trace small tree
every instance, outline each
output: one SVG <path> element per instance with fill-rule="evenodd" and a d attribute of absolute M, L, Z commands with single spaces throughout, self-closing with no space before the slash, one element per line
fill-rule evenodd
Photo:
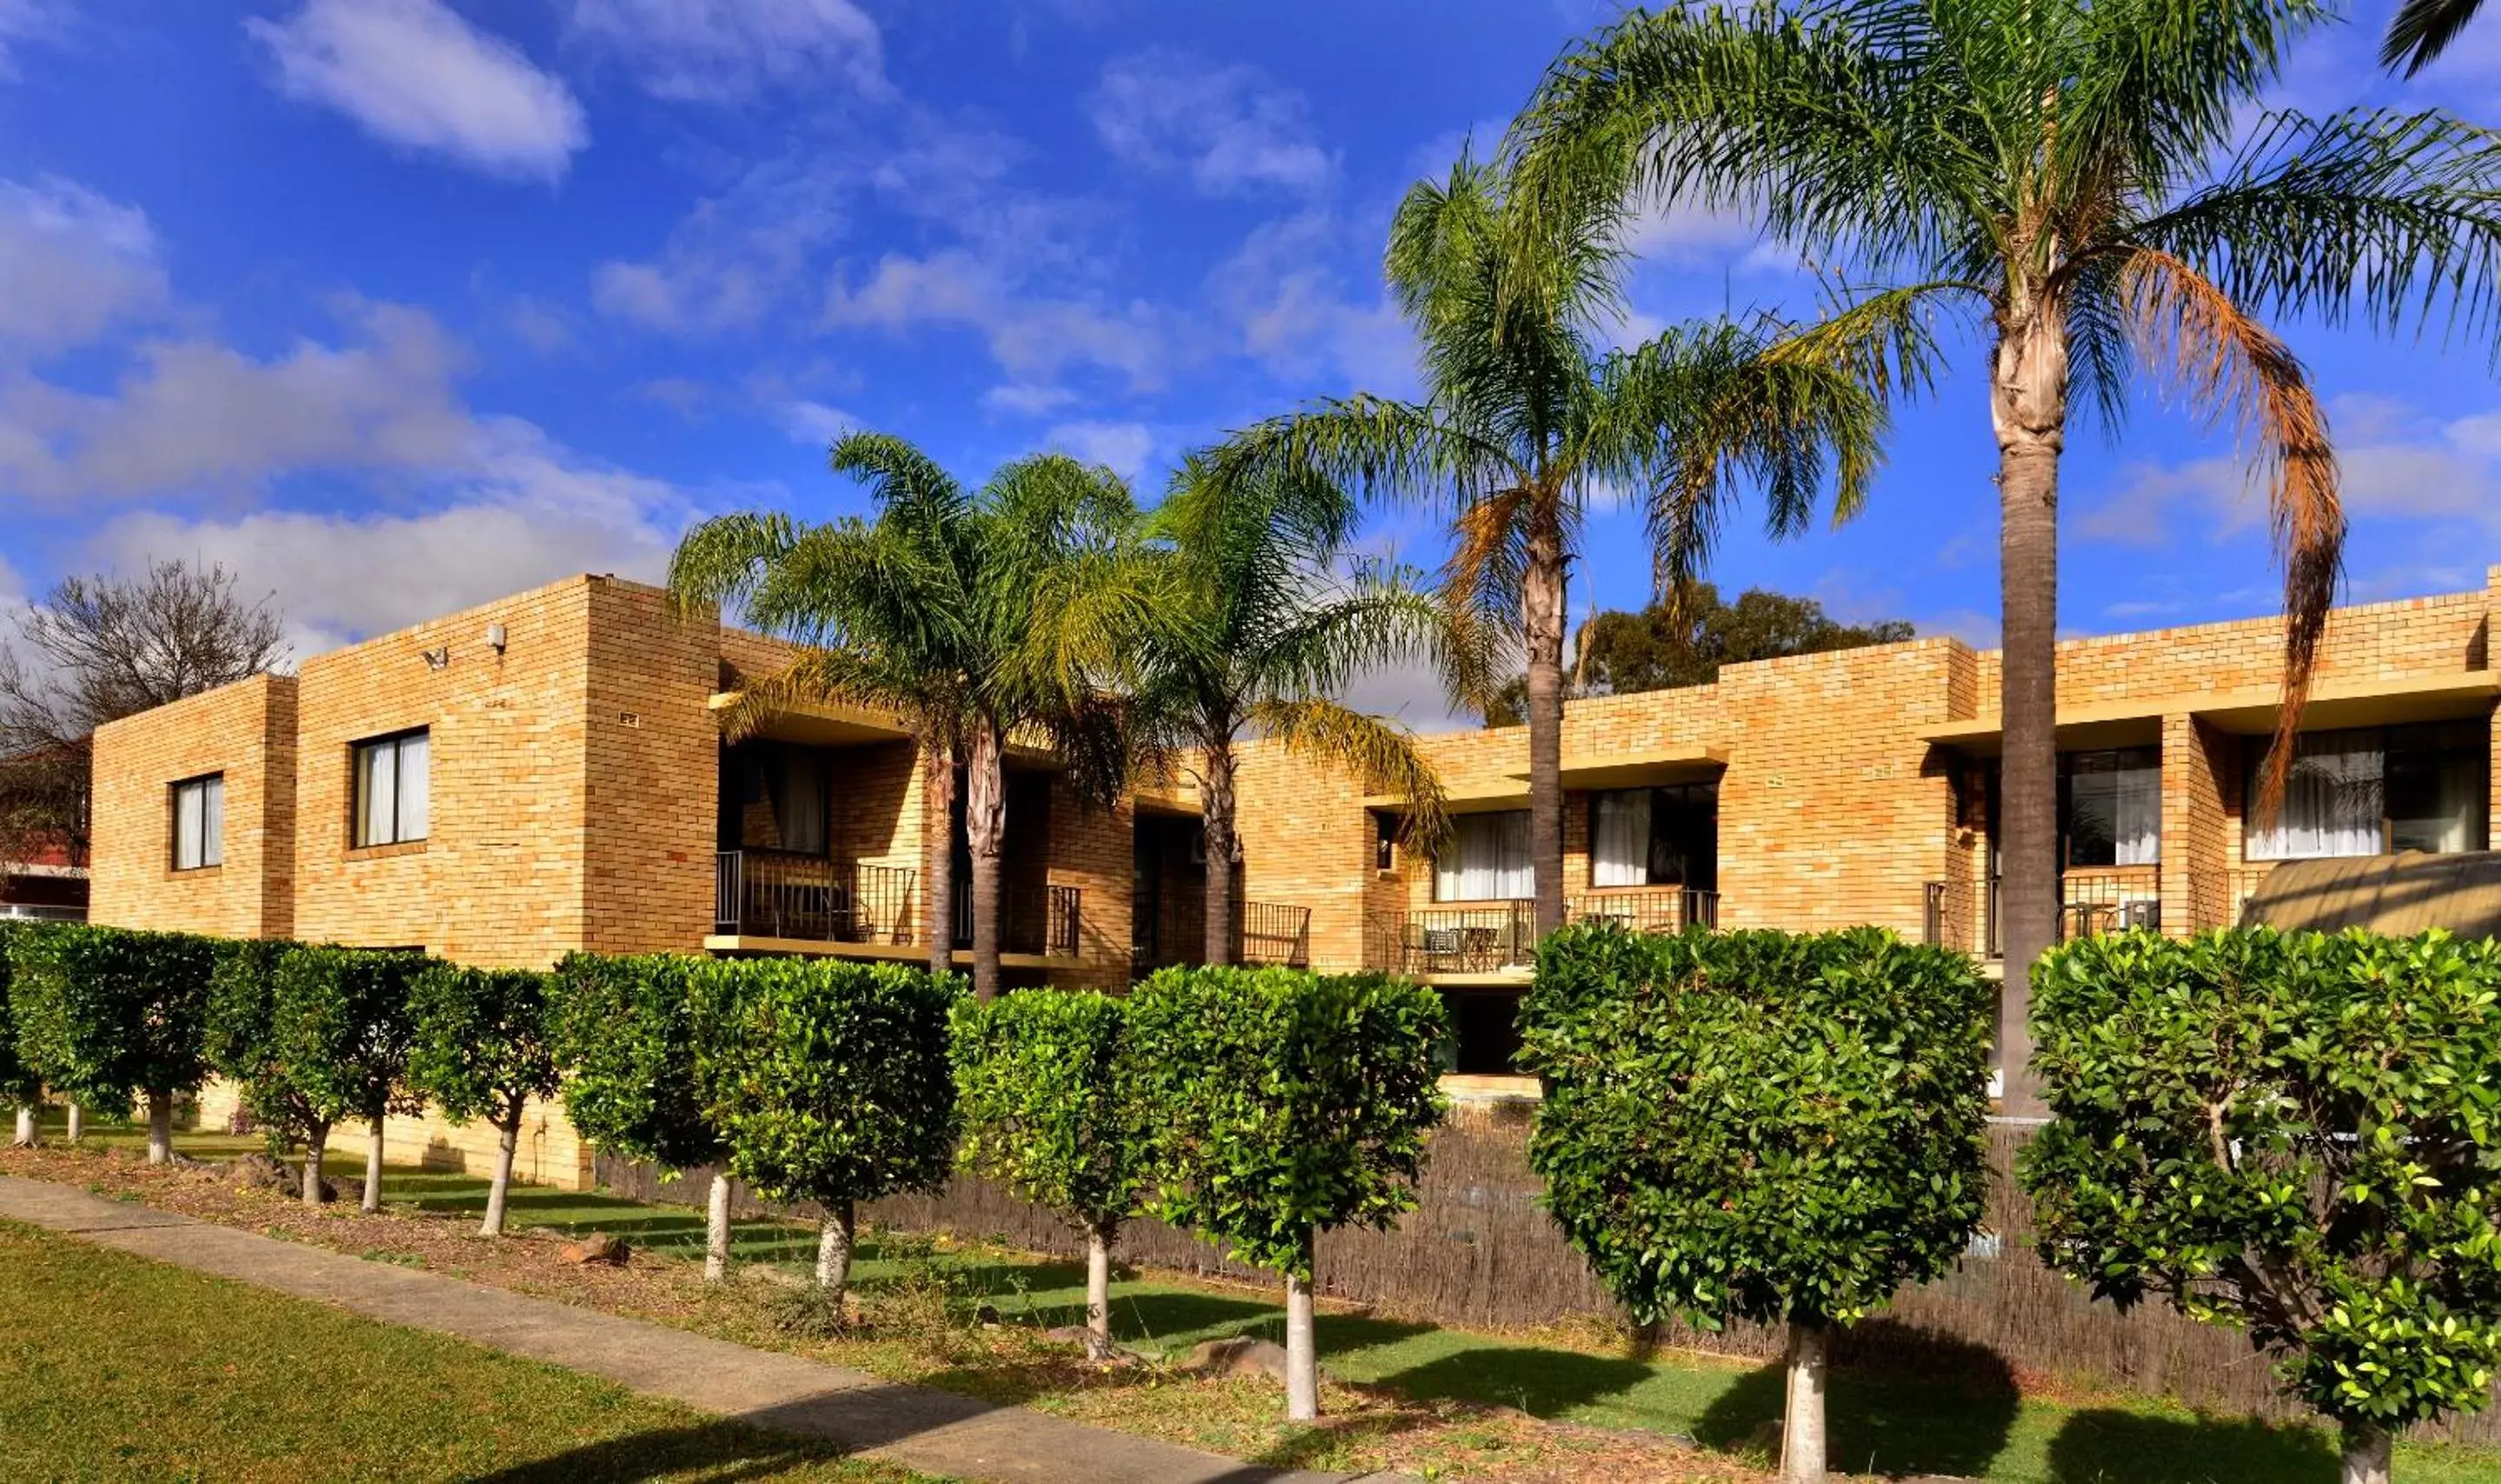
<path fill-rule="evenodd" d="M 1438 994 L 1404 981 L 1374 974 L 1333 976 L 1284 969 L 1202 968 L 1160 971 L 1132 996 L 1128 1009 L 1134 1094 L 1158 1128 L 1155 1194 L 1147 1210 L 1221 1241 L 1238 1261 L 1283 1273 L 1286 1280 L 1287 1411 L 1291 1421 L 1316 1419 L 1318 1400 L 1312 1288 L 1317 1233 L 1348 1225 L 1385 1228 L 1417 1203 L 1413 1187 L 1428 1134 L 1444 1113 L 1434 1064 L 1448 1022 Z"/>
<path fill-rule="evenodd" d="M 1788 1479 L 1821 1479 L 1825 1469 L 1823 1396 L 1826 1336 L 1886 1303 L 1900 1287 L 1942 1275 L 1964 1250 L 1984 1210 L 1986 1055 L 1994 1004 L 1967 956 L 1868 928 L 1819 935 L 1751 932 L 1643 936 L 1605 923 L 1572 926 L 1540 945 L 1535 985 L 1523 1007 L 1523 1065 L 1546 1082 L 1528 1151 L 1557 1224 L 1637 1323 L 1653 1324 L 1677 1313 L 1712 1330 L 1732 1319 L 1789 1325 L 1784 1470 Z"/>
<path fill-rule="evenodd" d="M 909 1190 L 936 1191 L 948 1176 L 955 1132 L 955 1099 L 948 1062 L 949 1016 L 962 981 L 894 965 L 820 960 L 760 959 L 705 963 L 696 971 L 697 1010 L 708 1054 L 698 1061 L 708 1109 L 728 1146 L 730 1172 L 771 1200 L 817 1202 L 823 1209 L 816 1281 L 839 1313 L 855 1241 L 855 1204 Z"/>
<path fill-rule="evenodd" d="M 326 946 L 297 948 L 278 956 L 272 981 L 271 1055 L 277 1085 L 291 1105 L 306 1138 L 303 1200 L 318 1204 L 322 1163 L 330 1129 L 345 1118 L 363 1119 L 369 1130 L 362 1210 L 380 1211 L 386 1117 L 417 1111 L 425 1105 L 408 1084 L 412 1038 L 411 988 L 429 961 L 413 951 L 359 949 Z"/>
<path fill-rule="evenodd" d="M 31 1147 L 39 1141 L 39 1116 L 42 1098 L 42 1079 L 18 1053 L 16 1023 L 10 1003 L 11 972 L 8 945 L 18 925 L 15 923 L 0 923 L 0 1097 L 15 1103 L 17 1115 L 14 1141 L 17 1147 Z"/>
<path fill-rule="evenodd" d="M 1121 1225 L 1137 1208 L 1150 1162 L 1153 1127 L 1125 1073 L 1125 1002 L 1091 992 L 1027 991 L 987 1003 L 961 1002 L 954 1010 L 952 1051 L 964 1134 L 957 1155 L 963 1167 L 1003 1182 L 1021 1197 L 1054 1212 L 1084 1236 L 1087 1254 L 1086 1328 L 1088 1352 L 1099 1360 L 1110 1353 L 1109 1294 L 1110 1257 Z"/>
<path fill-rule="evenodd" d="M 2501 1117 L 2492 1098 L 2501 1071 L 2501 947 L 2434 932 L 2416 938 L 2291 936 L 2254 927 L 2175 941 L 2139 934 L 2071 943 L 2045 957 L 2034 980 L 2035 1063 L 2056 1117 L 2023 1151 L 2018 1176 L 2035 1204 L 2043 1258 L 2126 1309 L 2152 1294 L 2201 1321 L 2245 1327 L 2255 1348 L 2278 1357 L 2285 1389 L 2341 1426 L 2348 1484 L 2386 1484 L 2393 1434 L 2418 1421 L 2484 1406 L 2501 1356 Z"/>
<path fill-rule="evenodd" d="M 278 1076 L 273 1045 L 274 981 L 279 959 L 301 944 L 286 940 L 218 940 L 214 943 L 209 1000 L 204 1018 L 204 1055 L 212 1071 L 234 1085 L 242 1106 L 254 1125 L 263 1129 L 273 1156 L 281 1154 L 301 1130 L 275 1090 Z"/>
<path fill-rule="evenodd" d="M 692 993 L 693 971 L 701 961 L 682 954 L 613 957 L 574 952 L 558 965 L 553 982 L 558 1062 L 566 1075 L 564 1097 L 568 1117 L 584 1138 L 605 1151 L 676 1171 L 722 1164 L 726 1151 L 717 1127 L 706 1114 L 697 1079 L 698 1029 Z M 717 1282 L 728 1276 L 731 1180 L 725 1170 L 717 1170 L 711 1184 L 707 1224 L 706 1278 Z"/>
<path fill-rule="evenodd" d="M 213 959 L 212 940 L 187 934 L 148 932 L 80 924 L 40 924 L 20 927 L 6 943 L 12 965 L 11 1001 L 17 1027 L 19 1056 L 47 1085 L 92 1108 L 125 1116 L 143 1099 L 149 1118 L 149 1162 L 170 1161 L 174 1098 L 195 1091 L 209 1071 L 204 1054 L 204 1025 Z"/>
<path fill-rule="evenodd" d="M 455 1126 L 483 1116 L 498 1131 L 499 1142 L 481 1235 L 502 1235 L 507 1196 L 527 1101 L 553 1095 L 558 1083 L 547 973 L 531 971 L 481 969 L 435 962 L 417 976 L 410 999 L 413 1039 L 408 1063 L 408 1082 L 414 1094 L 437 1105 Z"/>

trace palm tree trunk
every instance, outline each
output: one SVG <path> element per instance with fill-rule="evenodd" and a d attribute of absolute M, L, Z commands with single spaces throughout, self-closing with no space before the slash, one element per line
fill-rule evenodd
<path fill-rule="evenodd" d="M 1549 500 L 1542 499 L 1531 518 L 1523 589 L 1529 762 L 1530 845 L 1533 866 L 1535 930 L 1540 938 L 1564 924 L 1563 842 L 1560 767 L 1562 713 L 1561 649 L 1566 616 L 1565 577 L 1560 525 Z"/>
<path fill-rule="evenodd" d="M 951 747 L 941 741 L 924 741 L 919 747 L 924 788 L 923 928 L 928 948 L 930 973 L 939 976 L 951 972 L 953 945 L 952 825 L 954 779 L 954 759 Z"/>
<path fill-rule="evenodd" d="M 1233 964 L 1235 940 L 1231 897 L 1236 812 L 1235 761 L 1226 742 L 1207 746 L 1202 781 L 1205 855 L 1202 963 L 1220 966 Z"/>
<path fill-rule="evenodd" d="M 966 788 L 966 825 L 972 869 L 973 915 L 973 982 L 976 1001 L 987 1003 L 997 996 L 1000 974 L 1001 862 L 1005 821 L 1003 740 L 995 726 L 984 725 L 975 730 L 969 750 Z"/>
<path fill-rule="evenodd" d="M 2005 1078 L 2002 1109 L 2011 1115 L 2035 1116 L 2046 1110 L 2029 1070 L 2029 975 L 2036 959 L 2056 940 L 2058 911 L 2055 711 L 2055 653 L 2057 611 L 2057 483 L 2066 416 L 2067 350 L 2062 318 L 2053 304 L 2024 304 L 2004 318 L 1995 359 L 1991 414 L 2000 450 L 2002 648 L 2001 660 L 2000 931 L 2005 969 L 1997 1042 Z"/>

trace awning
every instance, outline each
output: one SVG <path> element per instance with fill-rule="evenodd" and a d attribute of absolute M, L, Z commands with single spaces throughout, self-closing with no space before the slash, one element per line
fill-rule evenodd
<path fill-rule="evenodd" d="M 1567 752 L 1562 760 L 1561 780 L 1565 790 L 1591 791 L 1644 787 L 1709 780 L 1718 775 L 1728 764 L 1729 748 L 1717 744 L 1680 743 L 1661 747 L 1602 752 Z M 1524 764 L 1494 778 L 1476 778 L 1451 785 L 1446 793 L 1451 812 L 1479 812 L 1527 807 L 1529 775 Z M 1403 794 L 1367 795 L 1362 802 L 1367 808 L 1395 809 L 1406 804 Z"/>
<path fill-rule="evenodd" d="M 2466 938 L 2501 937 L 2501 852 L 2410 854 L 2284 862 L 2265 874 L 2244 908 L 2245 919 L 2290 931 L 2336 932 L 2351 927 L 2402 937 L 2439 926 Z"/>

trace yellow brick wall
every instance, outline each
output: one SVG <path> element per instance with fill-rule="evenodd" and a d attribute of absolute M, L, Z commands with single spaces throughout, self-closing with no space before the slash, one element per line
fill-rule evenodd
<path fill-rule="evenodd" d="M 90 919 L 99 923 L 244 937 L 286 937 L 293 929 L 296 679 L 286 676 L 260 676 L 100 727 L 94 738 Z M 171 785 L 211 774 L 223 775 L 224 816 L 220 866 L 178 872 L 171 868 Z"/>

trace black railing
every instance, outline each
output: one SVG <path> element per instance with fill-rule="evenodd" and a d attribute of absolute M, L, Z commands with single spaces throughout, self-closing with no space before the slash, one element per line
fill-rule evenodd
<path fill-rule="evenodd" d="M 1366 960 L 1371 967 L 1396 973 L 1426 974 L 1495 973 L 1532 966 L 1537 939 L 1533 901 L 1511 900 L 1465 907 L 1436 907 L 1373 918 L 1366 932 Z M 1565 899 L 1566 921 L 1614 921 L 1640 933 L 1673 934 L 1690 927 L 1714 928 L 1717 924 L 1720 901 L 1717 891 L 1671 887 L 1593 893 Z"/>
<path fill-rule="evenodd" d="M 1067 885 L 1003 886 L 1000 895 L 1000 952 L 1064 958 L 1077 958 L 1081 940 L 1081 888 Z M 961 882 L 954 894 L 954 948 L 971 949 L 973 939 L 973 905 L 969 882 Z"/>
<path fill-rule="evenodd" d="M 2162 930 L 2160 869 L 2155 866 L 2104 868 L 2091 874 L 2061 876 L 2057 935 L 2061 941 L 2134 929 Z M 1923 882 L 1923 940 L 1993 958 L 2000 957 L 2000 879 L 1993 877 L 1982 883 L 1962 878 Z"/>
<path fill-rule="evenodd" d="M 1235 906 L 1232 963 L 1248 966 L 1308 967 L 1310 962 L 1309 907 L 1246 901 Z M 1203 962 L 1204 911 L 1201 902 L 1185 897 L 1133 916 L 1132 972 L 1143 975 L 1159 968 Z"/>
<path fill-rule="evenodd" d="M 917 874 L 909 869 L 830 861 L 823 857 L 770 850 L 735 850 L 717 853 L 716 889 L 716 933 L 802 940 L 909 944 L 916 940 L 915 889 Z"/>
<path fill-rule="evenodd" d="M 1310 960 L 1310 908 L 1271 903 L 1248 902 L 1241 904 L 1235 926 L 1235 962 L 1248 966 L 1308 967 Z"/>

